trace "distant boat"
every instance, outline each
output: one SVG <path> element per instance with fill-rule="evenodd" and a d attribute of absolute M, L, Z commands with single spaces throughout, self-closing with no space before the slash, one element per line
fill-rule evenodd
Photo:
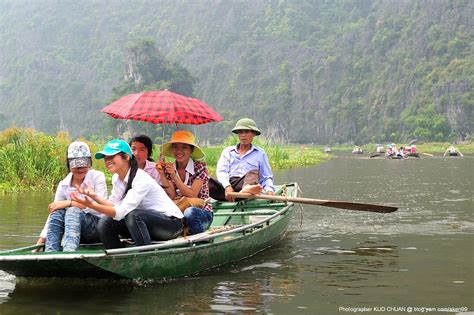
<path fill-rule="evenodd" d="M 352 149 L 352 154 L 362 154 L 363 152 L 362 148 L 358 146 L 355 146 L 353 150 Z"/>
<path fill-rule="evenodd" d="M 385 149 L 383 145 L 379 144 L 376 144 L 376 152 L 379 153 L 385 153 Z"/>
<path fill-rule="evenodd" d="M 330 148 L 329 147 L 325 147 L 323 150 L 324 153 L 331 153 L 332 152 Z"/>
<path fill-rule="evenodd" d="M 445 152 L 443 156 L 449 155 L 450 156 L 460 156 L 462 157 L 463 155 L 458 149 L 453 146 L 450 146 Z"/>
<path fill-rule="evenodd" d="M 419 154 L 416 151 L 416 146 L 414 144 L 407 147 L 405 147 L 406 155 L 409 157 L 413 157 L 420 158 Z"/>

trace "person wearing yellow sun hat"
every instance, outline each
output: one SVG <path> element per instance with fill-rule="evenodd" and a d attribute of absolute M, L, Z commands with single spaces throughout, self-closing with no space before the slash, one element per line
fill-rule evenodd
<path fill-rule="evenodd" d="M 171 140 L 162 146 L 162 155 L 176 159 L 174 163 L 167 163 L 157 164 L 157 169 L 160 174 L 161 182 L 162 186 L 169 195 L 172 200 L 180 197 L 197 198 L 204 200 L 209 199 L 209 177 L 206 163 L 201 161 L 205 156 L 204 152 L 196 143 L 195 136 L 189 131 L 183 130 L 179 130 L 173 133 Z M 205 203 L 202 207 L 190 206 L 184 210 L 184 222 L 189 234 L 195 234 L 203 232 L 211 225 L 213 218 L 212 208 L 211 204 Z"/>

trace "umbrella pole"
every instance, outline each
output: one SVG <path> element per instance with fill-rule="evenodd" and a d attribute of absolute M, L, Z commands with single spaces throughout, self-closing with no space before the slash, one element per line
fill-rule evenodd
<path fill-rule="evenodd" d="M 160 147 L 159 161 L 165 162 L 165 160 L 162 150 L 164 144 L 165 128 L 166 124 L 163 124 L 162 131 L 162 143 Z"/>

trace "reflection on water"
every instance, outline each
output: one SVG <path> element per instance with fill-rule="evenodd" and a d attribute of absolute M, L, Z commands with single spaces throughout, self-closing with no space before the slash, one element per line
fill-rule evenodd
<path fill-rule="evenodd" d="M 275 246 L 251 258 L 205 272 L 197 276 L 166 281 L 115 281 L 47 279 L 18 279 L 0 272 L 0 314 L 7 314 L 60 312 L 65 314 L 102 313 L 214 313 L 337 314 L 339 307 L 373 306 L 388 306 L 467 307 L 472 310 L 474 224 L 472 218 L 472 169 L 474 158 L 450 159 L 377 160 L 350 156 L 337 158 L 317 167 L 295 169 L 275 174 L 278 182 L 298 181 L 306 197 L 388 204 L 401 207 L 396 213 L 387 214 L 353 211 L 306 205 L 296 212 L 286 238 Z M 31 244 L 35 241 L 46 217 L 46 207 L 52 197 L 48 194 L 32 195 L 8 195 L 0 197 L 0 248 L 4 249 Z"/>
<path fill-rule="evenodd" d="M 15 277 L 4 272 L 0 270 L 0 304 L 7 302 L 10 298 L 11 292 L 12 294 L 15 288 Z"/>

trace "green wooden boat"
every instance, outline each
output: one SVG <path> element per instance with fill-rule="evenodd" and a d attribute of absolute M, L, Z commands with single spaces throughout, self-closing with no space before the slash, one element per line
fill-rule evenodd
<path fill-rule="evenodd" d="M 192 275 L 211 268 L 251 256 L 275 244 L 284 237 L 293 212 L 294 204 L 289 202 L 276 202 L 254 199 L 228 203 L 214 202 L 214 220 L 210 229 L 204 233 L 140 247 L 130 246 L 118 249 L 104 250 L 100 244 L 81 246 L 78 251 L 70 253 L 56 252 L 52 253 L 31 252 L 39 246 L 24 247 L 0 252 L 0 269 L 17 276 L 28 277 L 62 277 L 85 278 L 146 279 L 164 279 Z M 297 197 L 298 187 L 296 183 L 282 185 L 277 187 L 277 195 Z"/>

